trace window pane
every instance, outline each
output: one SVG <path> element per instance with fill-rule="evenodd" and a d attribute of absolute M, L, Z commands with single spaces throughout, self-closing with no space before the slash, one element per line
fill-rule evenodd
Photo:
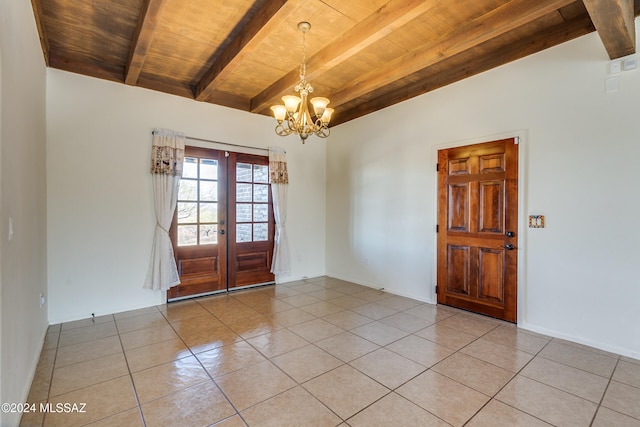
<path fill-rule="evenodd" d="M 178 202 L 177 207 L 177 215 L 178 223 L 197 223 L 197 203 L 183 202 Z"/>
<path fill-rule="evenodd" d="M 241 222 L 250 222 L 252 221 L 251 210 L 251 204 L 244 204 L 238 203 L 236 206 L 236 222 L 240 223 Z"/>
<path fill-rule="evenodd" d="M 252 239 L 252 224 L 237 224 L 236 237 L 236 242 L 250 242 Z"/>
<path fill-rule="evenodd" d="M 266 223 L 255 223 L 253 229 L 253 240 L 256 241 L 264 241 L 268 240 L 268 227 Z"/>
<path fill-rule="evenodd" d="M 210 159 L 200 159 L 200 179 L 218 179 L 218 161 Z"/>
<path fill-rule="evenodd" d="M 200 225 L 200 245 L 214 244 L 218 243 L 217 242 L 217 225 Z"/>
<path fill-rule="evenodd" d="M 178 225 L 177 229 L 178 239 L 178 243 L 177 241 L 178 246 L 183 246 L 196 245 L 197 241 L 196 237 L 197 235 L 197 225 Z"/>
<path fill-rule="evenodd" d="M 263 183 L 268 183 L 269 175 L 268 166 L 264 165 L 254 165 L 254 182 Z"/>
<path fill-rule="evenodd" d="M 217 201 L 218 199 L 217 188 L 218 190 L 218 183 L 215 181 L 200 181 L 200 201 Z"/>
<path fill-rule="evenodd" d="M 250 184 L 243 184 L 237 183 L 236 186 L 236 201 L 239 202 L 252 202 L 252 185 Z"/>
<path fill-rule="evenodd" d="M 193 180 L 188 180 L 182 179 L 180 182 L 178 200 L 192 201 L 190 200 L 197 201 L 197 181 Z"/>
<path fill-rule="evenodd" d="M 254 202 L 268 202 L 268 197 L 269 185 L 257 184 L 255 185 L 254 186 Z"/>
<path fill-rule="evenodd" d="M 266 204 L 254 204 L 253 207 L 253 221 L 256 222 L 267 222 L 268 220 L 268 205 Z"/>
<path fill-rule="evenodd" d="M 200 223 L 213 223 L 217 222 L 217 213 L 218 203 L 200 203 Z"/>
<path fill-rule="evenodd" d="M 192 157 L 185 157 L 183 163 L 183 168 L 182 177 L 185 178 L 197 178 L 197 159 Z"/>
<path fill-rule="evenodd" d="M 236 182 L 252 182 L 252 165 L 244 163 L 238 163 L 236 167 Z"/>

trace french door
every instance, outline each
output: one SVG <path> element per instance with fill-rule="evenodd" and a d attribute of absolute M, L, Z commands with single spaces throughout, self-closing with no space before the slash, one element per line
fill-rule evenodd
<path fill-rule="evenodd" d="M 457 307 L 513 322 L 517 320 L 517 295 L 518 199 L 518 150 L 514 138 L 438 151 L 438 202 L 437 297 L 438 303 Z"/>
<path fill-rule="evenodd" d="M 267 157 L 186 146 L 185 156 L 176 211 L 170 231 L 181 284 L 168 290 L 167 295 L 168 300 L 183 298 L 252 285 L 272 283 L 275 276 L 270 272 L 273 252 L 274 223 Z"/>

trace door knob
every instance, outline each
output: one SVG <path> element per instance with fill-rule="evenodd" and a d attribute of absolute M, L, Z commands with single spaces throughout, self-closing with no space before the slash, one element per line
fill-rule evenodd
<path fill-rule="evenodd" d="M 509 243 L 510 244 L 507 244 L 503 246 L 502 247 L 508 250 L 514 250 L 515 248 L 515 246 L 514 245 Z"/>
<path fill-rule="evenodd" d="M 219 231 L 221 235 L 224 235 L 225 234 L 225 230 L 221 230 Z"/>
<path fill-rule="evenodd" d="M 509 237 L 514 237 L 515 235 L 516 234 L 512 231 L 507 231 L 506 236 Z"/>

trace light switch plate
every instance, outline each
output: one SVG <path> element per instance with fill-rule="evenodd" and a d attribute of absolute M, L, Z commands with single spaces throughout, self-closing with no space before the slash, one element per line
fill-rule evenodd
<path fill-rule="evenodd" d="M 529 218 L 529 228 L 544 228 L 544 215 L 530 215 Z"/>

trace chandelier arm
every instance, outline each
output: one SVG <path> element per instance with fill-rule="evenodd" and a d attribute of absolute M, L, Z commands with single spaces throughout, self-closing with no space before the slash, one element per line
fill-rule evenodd
<path fill-rule="evenodd" d="M 316 135 L 321 138 L 327 138 L 330 134 L 330 128 L 323 126 L 315 132 Z"/>
<path fill-rule="evenodd" d="M 297 132 L 297 128 L 296 121 L 293 114 L 291 114 L 287 119 L 287 127 L 290 132 L 298 133 Z"/>
<path fill-rule="evenodd" d="M 280 122 L 275 128 L 275 133 L 280 136 L 287 136 L 294 132 L 290 129 L 288 129 L 284 127 Z"/>

